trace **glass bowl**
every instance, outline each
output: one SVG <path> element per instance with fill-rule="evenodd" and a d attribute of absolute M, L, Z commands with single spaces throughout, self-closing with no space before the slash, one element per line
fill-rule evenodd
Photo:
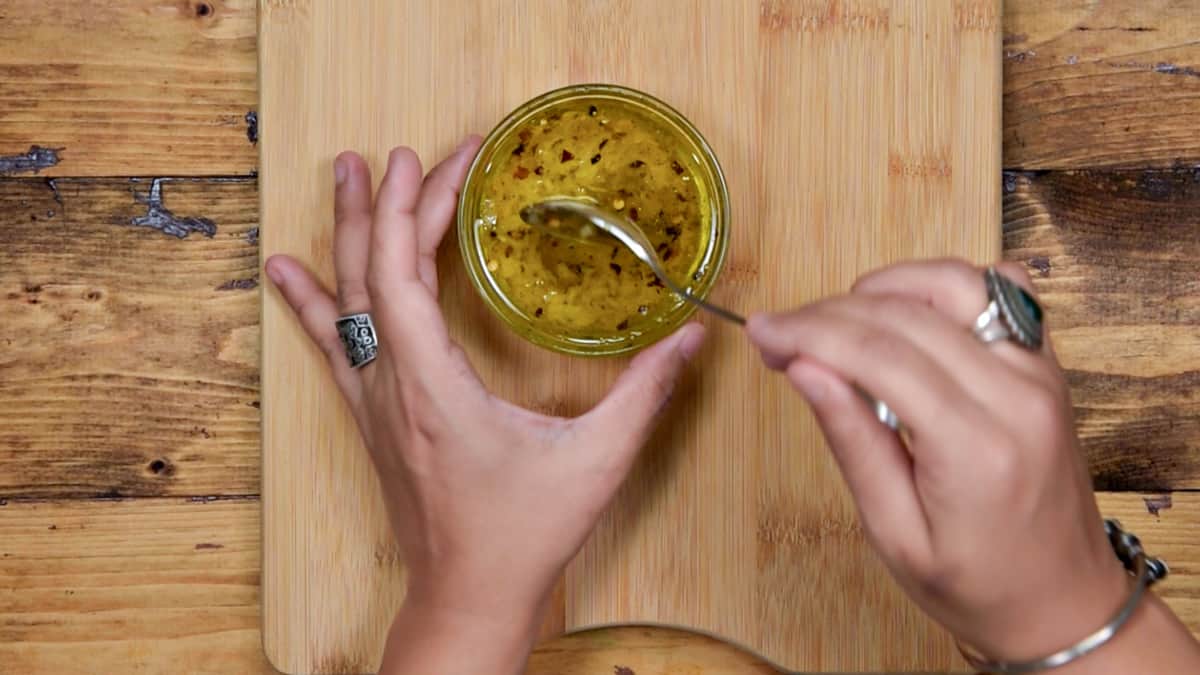
<path fill-rule="evenodd" d="M 544 198 L 565 196 L 592 201 L 635 220 L 655 244 L 672 280 L 702 298 L 708 295 L 722 268 L 727 248 L 730 211 L 727 187 L 719 163 L 705 140 L 689 121 L 664 102 L 639 91 L 614 85 L 592 84 L 570 86 L 540 95 L 515 109 L 487 136 L 469 171 L 459 202 L 457 226 L 461 252 L 472 283 L 493 312 L 515 332 L 537 345 L 562 353 L 594 357 L 635 352 L 671 334 L 693 314 L 696 308 L 664 288 L 648 269 L 614 240 L 600 237 L 594 245 L 571 242 L 533 230 L 519 218 L 519 208 Z"/>

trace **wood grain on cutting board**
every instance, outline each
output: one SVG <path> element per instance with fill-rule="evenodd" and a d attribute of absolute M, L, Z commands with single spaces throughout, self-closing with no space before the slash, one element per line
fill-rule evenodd
<path fill-rule="evenodd" d="M 262 254 L 289 253 L 309 261 L 331 282 L 332 159 L 342 148 L 362 151 L 379 177 L 391 146 L 411 144 L 431 167 L 469 131 L 485 132 L 518 103 L 569 82 L 605 81 L 640 88 L 678 107 L 708 138 L 726 170 L 734 211 L 729 259 L 712 299 L 744 311 L 785 308 L 846 289 L 860 272 L 897 259 L 952 254 L 986 262 L 999 256 L 999 1 L 591 1 L 364 0 L 264 0 L 260 17 Z M 689 626 L 746 645 L 786 668 L 835 671 L 941 669 L 958 665 L 951 642 L 904 598 L 866 545 L 847 494 L 807 409 L 780 378 L 765 371 L 738 330 L 710 322 L 710 339 L 616 502 L 565 576 L 551 626 L 569 629 L 604 623 L 659 622 Z M 402 598 L 404 576 L 366 455 L 323 365 L 275 291 L 266 291 L 263 321 L 264 644 L 271 662 L 287 672 L 357 672 L 376 668 L 386 627 Z M 444 245 L 441 266 L 446 318 L 490 387 L 525 406 L 564 415 L 579 414 L 598 399 L 626 362 L 561 357 L 523 343 L 490 315 L 465 277 L 456 247 Z"/>

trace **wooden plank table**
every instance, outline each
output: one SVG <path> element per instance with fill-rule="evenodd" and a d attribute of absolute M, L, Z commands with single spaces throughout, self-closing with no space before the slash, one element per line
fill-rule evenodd
<path fill-rule="evenodd" d="M 0 673 L 273 672 L 262 656 L 259 633 L 258 264 L 257 238 L 255 9 L 254 0 L 105 0 L 89 3 L 0 0 L 0 345 Z M 1122 518 L 1173 563 L 1174 575 L 1159 592 L 1200 633 L 1200 462 L 1200 242 L 1200 19 L 1188 0 L 1135 3 L 1008 0 L 1005 15 L 1004 255 L 1028 265 L 1045 300 L 1105 512 Z M 771 673 L 753 657 L 708 638 L 664 629 L 632 627 L 589 632 L 546 643 L 530 661 L 534 674 Z"/>

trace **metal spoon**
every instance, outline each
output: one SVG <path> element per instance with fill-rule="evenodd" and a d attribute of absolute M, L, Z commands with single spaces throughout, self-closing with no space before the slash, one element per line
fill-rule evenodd
<path fill-rule="evenodd" d="M 619 241 L 637 258 L 648 266 L 659 280 L 670 290 L 687 301 L 733 323 L 745 326 L 745 318 L 731 311 L 710 303 L 692 294 L 672 281 L 667 274 L 655 249 L 640 227 L 621 214 L 606 210 L 584 201 L 567 198 L 555 198 L 536 203 L 521 209 L 520 216 L 525 222 L 551 235 L 586 243 L 594 243 L 598 232 L 606 234 Z"/>
<path fill-rule="evenodd" d="M 586 244 L 594 244 L 598 235 L 604 233 L 618 240 L 637 258 L 648 266 L 656 276 L 669 289 L 686 300 L 714 314 L 741 326 L 745 325 L 746 319 L 731 311 L 707 302 L 691 294 L 676 284 L 668 277 L 654 248 L 640 227 L 622 215 L 581 200 L 568 198 L 553 198 L 524 207 L 520 213 L 522 220 L 550 235 Z M 880 422 L 895 431 L 900 431 L 900 422 L 888 406 L 859 390 Z"/>

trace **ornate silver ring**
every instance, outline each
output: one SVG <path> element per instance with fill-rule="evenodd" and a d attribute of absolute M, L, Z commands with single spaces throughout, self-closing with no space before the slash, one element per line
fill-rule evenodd
<path fill-rule="evenodd" d="M 976 319 L 973 328 L 975 334 L 984 344 L 1000 340 L 1009 339 L 1030 350 L 1040 350 L 1043 338 L 1043 310 L 1034 298 L 1020 286 L 997 272 L 992 266 L 985 271 L 985 281 L 989 303 Z"/>
<path fill-rule="evenodd" d="M 336 323 L 339 336 L 345 348 L 351 367 L 359 368 L 371 362 L 376 358 L 378 351 L 378 342 L 377 337 L 371 316 L 366 313 L 359 313 L 339 318 Z"/>

